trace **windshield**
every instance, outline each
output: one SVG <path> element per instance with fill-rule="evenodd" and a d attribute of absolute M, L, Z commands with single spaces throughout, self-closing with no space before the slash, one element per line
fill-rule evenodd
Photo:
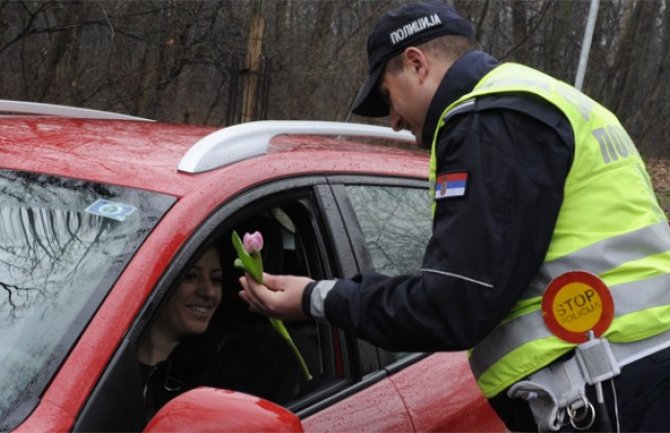
<path fill-rule="evenodd" d="M 0 170 L 0 431 L 11 429 L 32 411 L 45 387 L 79 335 L 133 254 L 175 199 L 164 195 L 64 178 Z"/>

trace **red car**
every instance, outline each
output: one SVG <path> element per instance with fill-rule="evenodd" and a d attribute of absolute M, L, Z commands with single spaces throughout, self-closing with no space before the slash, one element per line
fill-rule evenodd
<path fill-rule="evenodd" d="M 325 324 L 309 321 L 286 324 L 311 369 L 313 380 L 293 384 L 291 400 L 280 404 L 234 390 L 199 387 L 179 395 L 146 420 L 136 346 L 169 293 L 203 249 L 214 244 L 231 251 L 230 231 L 259 228 L 266 236 L 266 249 L 276 257 L 274 272 L 324 278 L 349 277 L 367 268 L 394 275 L 418 270 L 430 231 L 430 207 L 427 189 L 428 155 L 380 142 L 408 143 L 413 137 L 380 127 L 330 122 L 273 121 L 255 122 L 217 130 L 210 127 L 164 124 L 111 113 L 53 105 L 0 101 L 0 378 L 0 431 L 38 432 L 55 431 L 332 431 L 506 431 L 503 425 L 481 395 L 467 366 L 466 353 L 390 353 Z M 221 306 L 229 317 L 253 316 L 239 298 L 231 258 Z M 234 332 L 236 322 L 230 321 L 227 330 Z M 275 359 L 261 360 L 270 366 Z"/>

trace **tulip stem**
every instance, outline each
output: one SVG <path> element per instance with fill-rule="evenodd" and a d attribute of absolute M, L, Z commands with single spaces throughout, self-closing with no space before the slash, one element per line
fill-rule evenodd
<path fill-rule="evenodd" d="M 263 269 L 262 258 L 259 251 L 250 254 L 245 248 L 237 232 L 233 230 L 232 237 L 232 243 L 237 253 L 238 257 L 234 262 L 234 266 L 247 272 L 257 282 L 263 284 Z M 297 358 L 300 364 L 306 379 L 309 381 L 313 378 L 300 352 L 289 333 L 282 320 L 270 317 L 267 317 L 273 327 L 287 343 Z"/>

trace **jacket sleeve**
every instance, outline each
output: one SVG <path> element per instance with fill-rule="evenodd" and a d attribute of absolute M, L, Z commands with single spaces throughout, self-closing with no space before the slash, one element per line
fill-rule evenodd
<path fill-rule="evenodd" d="M 564 184 L 572 159 L 574 139 L 567 120 L 557 109 L 545 102 L 512 95 L 479 99 L 473 111 L 454 117 L 444 128 L 437 150 L 438 175 L 448 173 L 468 173 L 465 196 L 437 200 L 432 235 L 427 246 L 420 274 L 392 277 L 365 272 L 352 279 L 318 283 L 309 287 L 304 308 L 317 317 L 322 314 L 330 323 L 386 349 L 415 351 L 462 350 L 473 346 L 490 332 L 511 309 L 544 260 L 562 201 Z"/>

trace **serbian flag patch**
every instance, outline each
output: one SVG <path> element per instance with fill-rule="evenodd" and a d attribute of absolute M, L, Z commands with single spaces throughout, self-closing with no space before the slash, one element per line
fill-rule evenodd
<path fill-rule="evenodd" d="M 448 173 L 440 175 L 437 177 L 435 189 L 435 200 L 446 198 L 455 197 L 461 197 L 465 195 L 468 181 L 468 172 L 456 172 L 454 173 Z"/>

